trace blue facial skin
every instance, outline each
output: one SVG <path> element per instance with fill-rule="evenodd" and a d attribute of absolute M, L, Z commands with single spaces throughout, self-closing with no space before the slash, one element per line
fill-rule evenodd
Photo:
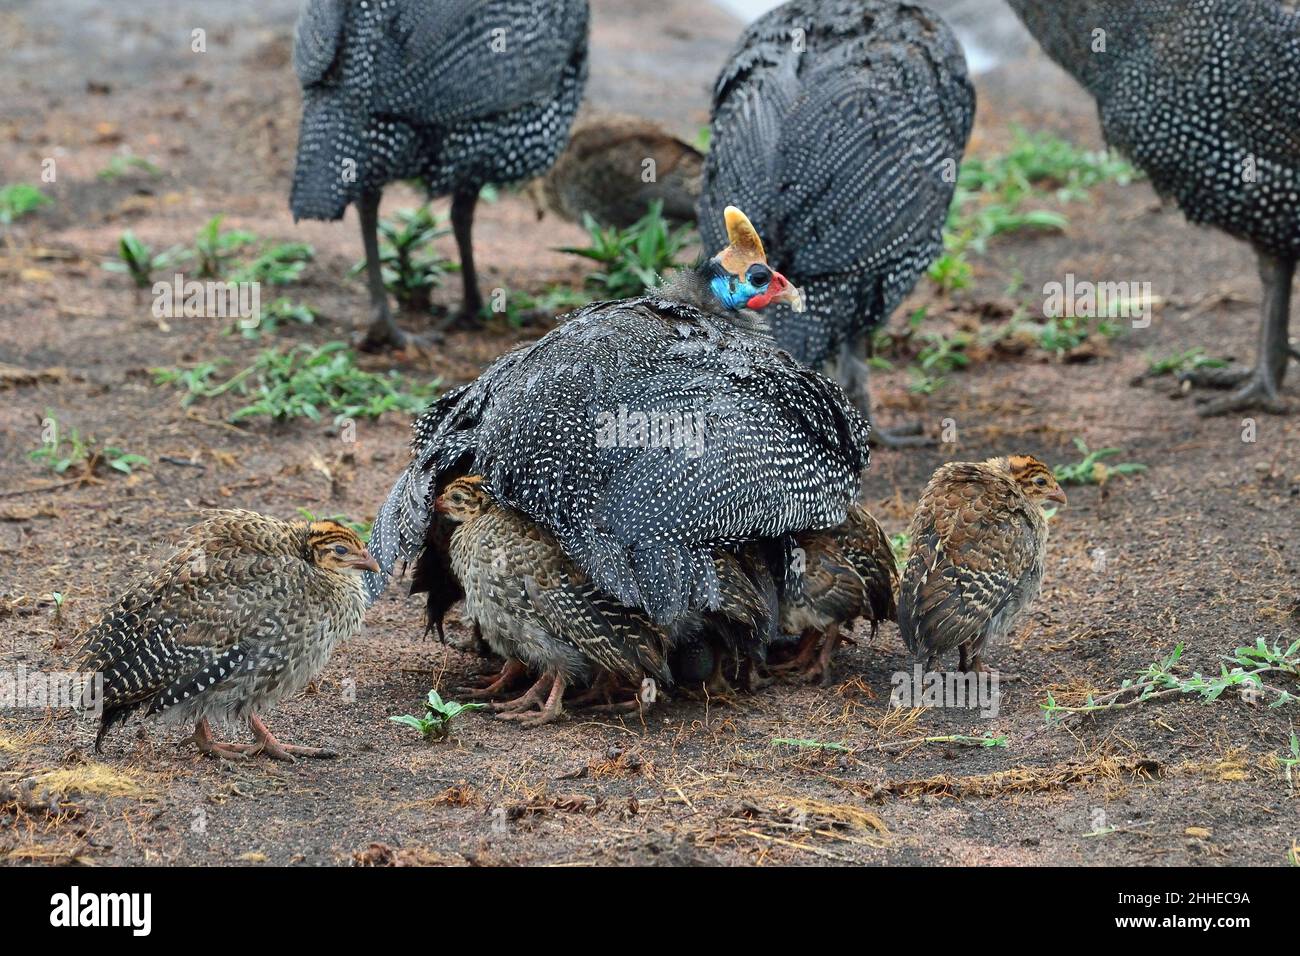
<path fill-rule="evenodd" d="M 715 275 L 711 280 L 711 290 L 715 296 L 724 307 L 730 310 L 739 310 L 745 308 L 749 300 L 763 291 L 741 277 L 728 273 L 720 275 Z"/>

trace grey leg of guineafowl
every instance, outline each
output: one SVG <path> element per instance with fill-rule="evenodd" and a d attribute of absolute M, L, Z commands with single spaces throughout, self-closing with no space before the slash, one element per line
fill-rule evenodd
<path fill-rule="evenodd" d="M 363 193 L 356 202 L 359 217 L 366 263 L 366 273 L 371 313 L 371 320 L 361 344 L 362 348 L 372 352 L 391 348 L 403 348 L 409 339 L 395 324 L 390 308 L 386 289 L 383 281 L 378 243 L 378 213 L 381 191 Z"/>
<path fill-rule="evenodd" d="M 479 192 L 466 190 L 453 193 L 451 211 L 452 226 L 459 253 L 463 288 L 462 306 L 442 324 L 442 328 L 454 327 L 474 329 L 481 325 L 480 318 L 483 302 L 478 283 L 472 244 L 472 225 Z"/>
<path fill-rule="evenodd" d="M 1202 416 L 1218 415 L 1257 408 L 1276 413 L 1284 413 L 1288 409 L 1280 394 L 1288 363 L 1294 353 L 1288 341 L 1290 300 L 1296 262 L 1295 257 L 1282 257 L 1257 249 L 1260 276 L 1264 291 L 1256 365 L 1250 369 L 1209 369 L 1187 374 L 1184 378 L 1194 384 L 1224 387 L 1240 386 L 1235 392 L 1222 398 L 1204 402 L 1197 411 Z"/>
<path fill-rule="evenodd" d="M 922 425 L 918 422 L 890 430 L 879 427 L 871 417 L 868 366 L 869 335 L 865 334 L 855 339 L 850 339 L 841 344 L 836 364 L 837 378 L 852 403 L 872 425 L 869 440 L 872 445 L 895 448 L 930 446 L 936 444 L 934 440 L 922 434 Z"/>

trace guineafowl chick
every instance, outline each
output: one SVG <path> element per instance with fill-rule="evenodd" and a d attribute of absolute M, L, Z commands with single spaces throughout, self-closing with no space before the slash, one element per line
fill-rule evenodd
<path fill-rule="evenodd" d="M 519 513 L 495 503 L 480 476 L 469 476 L 452 481 L 434 503 L 434 508 L 458 524 L 450 542 L 451 567 L 465 592 L 465 618 L 474 622 L 493 651 L 510 662 L 517 661 L 541 676 L 521 697 L 496 706 L 499 717 L 535 727 L 562 716 L 564 690 L 574 684 L 587 684 L 608 673 L 641 688 L 648 679 L 672 686 L 666 660 L 669 636 L 642 611 L 621 604 L 594 585 L 588 575 L 568 559 L 554 538 Z M 653 700 L 654 692 L 645 687 L 640 700 Z"/>
<path fill-rule="evenodd" d="M 337 643 L 359 632 L 366 604 L 360 573 L 377 570 L 376 563 L 354 531 L 334 521 L 289 522 L 247 511 L 219 511 L 185 531 L 178 547 L 153 578 L 133 587 L 84 634 L 79 669 L 103 676 L 103 707 L 96 749 L 112 726 L 140 708 L 166 719 L 196 724 L 191 740 L 204 754 L 239 760 L 259 753 L 277 759 L 335 756 L 325 749 L 282 744 L 266 727 L 259 715 L 278 701 L 303 689 L 324 667 Z M 213 738 L 210 720 L 246 720 L 256 739 L 254 744 L 218 743 Z"/>
<path fill-rule="evenodd" d="M 360 217 L 372 318 L 362 345 L 371 348 L 405 345 L 409 338 L 392 320 L 380 266 L 377 233 L 379 201 L 385 185 L 398 179 L 421 178 L 432 196 L 451 195 L 451 221 L 459 253 L 464 296 L 453 322 L 474 327 L 482 307 L 471 239 L 474 210 L 483 185 L 520 182 L 546 170 L 563 149 L 587 79 L 588 6 L 586 0 L 525 3 L 518 0 L 306 0 L 296 29 L 293 62 L 303 90 L 303 108 L 290 205 L 295 218 L 338 220 L 354 202 Z"/>
<path fill-rule="evenodd" d="M 1201 404 L 1199 414 L 1212 415 L 1259 408 L 1275 412 L 1288 410 L 1280 392 L 1290 359 L 1298 354 L 1289 341 L 1290 299 L 1300 248 L 1300 102 L 1295 91 L 1300 79 L 1300 2 L 1288 0 L 1008 0 L 1010 5 L 1046 52 L 1095 98 L 1105 139 L 1142 169 L 1161 196 L 1174 199 L 1191 222 L 1214 226 L 1253 245 L 1263 290 L 1255 367 L 1194 370 L 1183 377 L 1194 384 L 1236 388 L 1233 393 Z"/>
<path fill-rule="evenodd" d="M 941 655 L 958 647 L 961 671 L 989 671 L 981 657 L 989 642 L 1010 632 L 1038 594 L 1043 576 L 1048 531 L 1043 505 L 1048 501 L 1065 505 L 1066 497 L 1049 468 L 1032 456 L 1016 455 L 979 462 L 952 462 L 939 467 L 926 486 L 910 525 L 911 549 L 902 576 L 898 602 L 898 625 L 904 641 L 916 662 L 924 663 L 927 670 L 937 670 Z"/>
<path fill-rule="evenodd" d="M 846 522 L 837 528 L 796 535 L 803 572 L 798 586 L 788 591 L 781 603 L 780 616 L 782 631 L 802 636 L 793 659 L 770 668 L 776 672 L 790 672 L 827 685 L 831 681 L 830 662 L 836 647 L 845 639 L 840 628 L 850 629 L 859 617 L 868 621 L 874 638 L 882 621 L 896 620 L 897 612 L 895 593 L 898 583 L 898 569 L 888 538 L 875 518 L 859 504 L 850 505 Z"/>
<path fill-rule="evenodd" d="M 654 201 L 660 202 L 663 216 L 671 222 L 694 221 L 704 156 L 697 149 L 645 118 L 616 114 L 592 116 L 574 125 L 569 144 L 550 171 L 538 182 L 535 192 L 539 215 L 546 208 L 573 222 L 582 223 L 584 215 L 591 215 L 600 225 L 627 228 L 645 215 Z"/>

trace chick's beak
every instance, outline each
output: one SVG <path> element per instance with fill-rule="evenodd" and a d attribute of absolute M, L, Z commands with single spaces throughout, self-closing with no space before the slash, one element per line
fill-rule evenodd
<path fill-rule="evenodd" d="M 352 566 L 361 569 L 377 573 L 381 573 L 380 565 L 367 549 L 363 550 L 356 560 L 352 562 Z"/>
<path fill-rule="evenodd" d="M 1068 504 L 1066 495 L 1063 489 L 1058 486 L 1054 489 L 1046 496 L 1046 500 L 1057 502 L 1063 507 Z"/>
<path fill-rule="evenodd" d="M 806 312 L 806 307 L 804 297 L 800 289 L 794 285 L 781 273 L 773 271 L 772 278 L 769 288 L 770 302 L 784 302 L 796 313 Z"/>
<path fill-rule="evenodd" d="M 435 498 L 433 506 L 436 513 L 446 514 L 448 510 L 442 496 L 439 496 Z"/>

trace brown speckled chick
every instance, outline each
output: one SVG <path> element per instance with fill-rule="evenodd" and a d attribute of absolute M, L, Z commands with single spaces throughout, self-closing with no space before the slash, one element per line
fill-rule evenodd
<path fill-rule="evenodd" d="M 565 688 L 611 674 L 639 687 L 647 677 L 671 685 L 667 663 L 668 637 L 643 611 L 625 606 L 596 587 L 585 573 L 566 556 L 554 538 L 514 510 L 497 505 L 477 475 L 450 482 L 435 502 L 435 508 L 458 523 L 450 544 L 451 566 L 465 593 L 466 619 L 474 622 L 493 651 L 508 661 L 497 684 L 503 686 L 515 661 L 541 676 L 520 698 L 497 706 L 498 716 L 532 726 L 551 722 L 562 714 Z"/>
<path fill-rule="evenodd" d="M 902 577 L 898 608 L 898 625 L 908 650 L 929 670 L 937 670 L 941 655 L 958 647 L 962 671 L 988 671 L 981 657 L 989 641 L 1006 635 L 1040 592 L 1048 530 L 1042 507 L 1047 500 L 1064 505 L 1067 499 L 1049 468 L 1032 456 L 1016 455 L 979 462 L 951 462 L 940 467 L 926 486 L 910 526 L 911 548 Z"/>
<path fill-rule="evenodd" d="M 197 724 L 192 740 L 204 754 L 239 760 L 260 753 L 276 759 L 335 756 L 327 750 L 281 744 L 262 723 L 258 712 L 299 691 L 324 668 L 336 643 L 359 632 L 366 604 L 360 574 L 378 567 L 356 534 L 336 521 L 283 521 L 249 511 L 217 511 L 186 531 L 178 547 L 154 577 L 132 588 L 84 634 L 79 666 L 83 671 L 103 674 L 103 708 L 96 749 L 111 726 L 142 706 L 166 719 Z M 217 743 L 211 734 L 210 719 L 247 721 L 257 740 L 252 744 Z"/>
<path fill-rule="evenodd" d="M 830 682 L 830 659 L 842 639 L 840 627 L 850 628 L 859 617 L 868 620 L 874 637 L 881 621 L 896 620 L 897 565 L 886 534 L 872 515 L 859 505 L 851 504 L 846 522 L 834 529 L 797 535 L 796 542 L 802 553 L 803 576 L 801 590 L 787 594 L 780 607 L 782 631 L 802 637 L 793 659 L 770 668 L 777 672 L 786 671 L 825 684 Z"/>

